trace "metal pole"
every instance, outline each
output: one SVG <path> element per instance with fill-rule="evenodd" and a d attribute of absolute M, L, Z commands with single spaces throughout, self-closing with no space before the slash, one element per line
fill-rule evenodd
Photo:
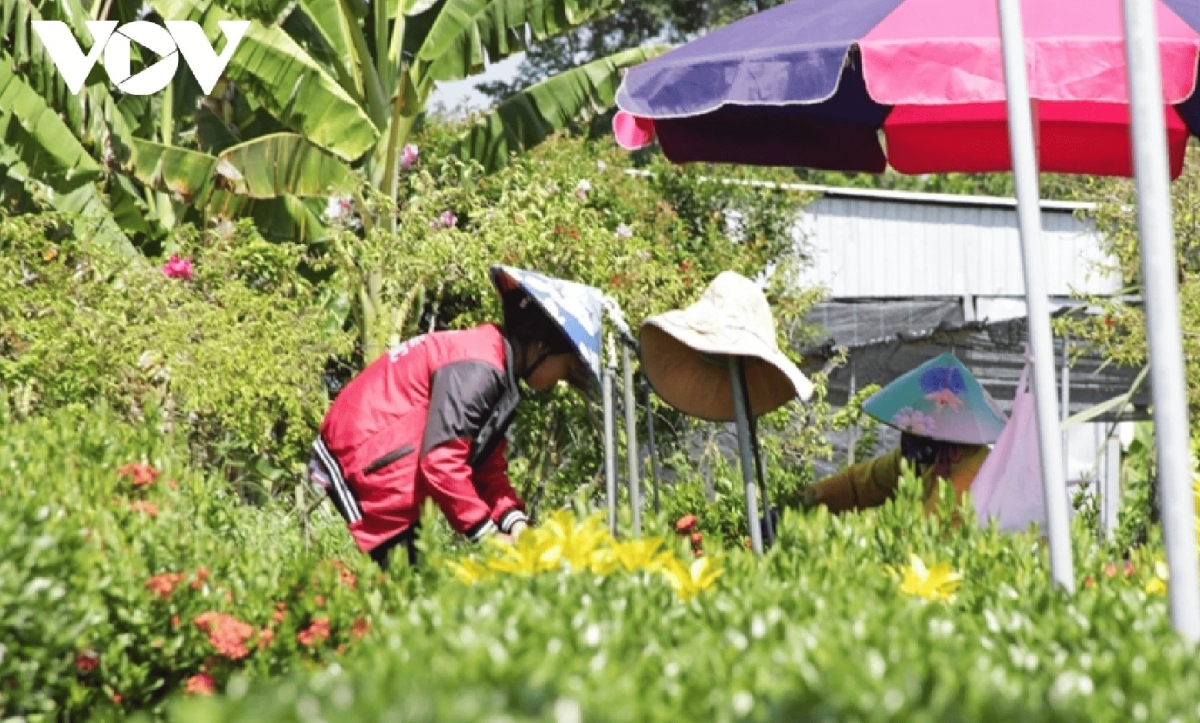
<path fill-rule="evenodd" d="M 1063 477 L 1061 439 L 1056 411 L 1055 362 L 1045 278 L 1045 259 L 1040 243 L 1040 206 L 1033 120 L 1029 94 L 1021 16 L 1021 0 L 998 0 L 1005 73 L 1009 130 L 1022 250 L 1030 342 L 1033 360 L 1035 407 L 1038 425 L 1040 456 L 1052 577 L 1055 583 L 1071 593 L 1075 587 L 1069 528 L 1067 491 Z"/>
<path fill-rule="evenodd" d="M 1120 500 L 1120 483 L 1121 447 L 1120 440 L 1110 437 L 1105 440 L 1105 450 L 1104 454 L 1102 503 L 1103 509 L 1103 527 L 1105 539 L 1112 540 L 1118 525 Z"/>
<path fill-rule="evenodd" d="M 644 380 L 646 413 L 647 432 L 650 460 L 650 471 L 653 477 L 653 500 L 654 510 L 657 515 L 661 512 L 660 499 L 660 472 L 657 451 L 654 422 L 654 414 L 652 402 L 652 390 L 648 382 Z"/>
<path fill-rule="evenodd" d="M 1172 621 L 1177 631 L 1188 641 L 1200 641 L 1200 581 L 1198 577 L 1194 511 L 1192 494 L 1188 414 L 1177 285 L 1177 275 L 1157 31 L 1154 0 L 1124 0 L 1127 63 L 1129 80 L 1135 181 L 1138 201 L 1138 221 L 1141 244 L 1143 291 L 1147 328 L 1164 538 L 1170 575 L 1168 584 Z"/>
<path fill-rule="evenodd" d="M 622 359 L 624 378 L 624 390 L 625 420 L 627 443 L 626 451 L 629 491 L 632 510 L 633 537 L 640 537 L 642 529 L 641 523 L 642 499 L 639 471 L 637 430 L 637 413 L 636 400 L 633 383 L 633 374 L 630 348 L 622 343 Z"/>
<path fill-rule="evenodd" d="M 728 356 L 728 365 L 733 391 L 733 401 L 737 428 L 741 467 L 744 484 L 748 524 L 753 552 L 760 556 L 763 552 L 763 543 L 759 521 L 755 475 L 755 464 L 751 447 L 748 399 L 743 392 L 743 373 L 738 357 Z"/>
<path fill-rule="evenodd" d="M 610 533 L 616 538 L 617 532 L 617 492 L 614 405 L 615 355 L 612 346 L 612 340 L 610 335 L 609 344 L 609 363 L 603 374 L 603 411 L 604 421 L 606 492 Z"/>
<path fill-rule="evenodd" d="M 774 525 L 770 513 L 771 507 L 765 475 L 765 462 L 760 444 L 757 427 L 757 419 L 749 414 L 749 423 L 752 452 L 754 456 L 757 482 L 763 509 L 761 533 L 764 540 L 764 550 L 775 538 Z M 745 370 L 745 358 L 738 358 L 739 375 L 742 383 L 743 398 L 748 400 L 749 393 Z"/>
<path fill-rule="evenodd" d="M 1069 332 L 1064 335 L 1062 357 L 1061 382 L 1061 421 L 1065 422 L 1070 416 L 1070 373 L 1068 353 L 1069 338 Z M 1062 438 L 1064 481 L 1070 482 L 1070 442 L 1069 438 L 1070 430 L 1064 429 L 1061 434 Z"/>

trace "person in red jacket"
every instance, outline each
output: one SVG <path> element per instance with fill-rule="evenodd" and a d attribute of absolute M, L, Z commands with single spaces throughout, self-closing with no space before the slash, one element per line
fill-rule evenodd
<path fill-rule="evenodd" d="M 339 393 L 323 421 L 308 467 L 309 479 L 328 494 L 360 548 L 386 569 L 391 550 L 405 546 L 410 564 L 415 564 L 417 527 L 425 499 L 432 497 L 456 531 L 477 542 L 494 533 L 514 541 L 528 524 L 525 507 L 508 480 L 505 435 L 521 397 L 519 379 L 536 392 L 566 381 L 586 392 L 599 382 L 601 295 L 597 289 L 528 271 L 494 266 L 490 275 L 502 297 L 504 326 L 488 324 L 466 330 L 434 332 L 409 339 L 370 364 Z"/>

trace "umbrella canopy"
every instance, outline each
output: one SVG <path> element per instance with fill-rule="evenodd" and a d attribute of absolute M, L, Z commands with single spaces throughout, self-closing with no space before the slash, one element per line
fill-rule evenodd
<path fill-rule="evenodd" d="M 628 148 L 647 144 L 657 135 L 665 155 L 674 162 L 727 162 L 881 173 L 889 164 L 901 173 L 992 172 L 1011 169 L 1001 42 L 996 0 L 795 0 L 736 22 L 629 71 L 616 97 L 621 111 L 613 123 L 620 142 Z M 1133 175 L 1121 0 L 1022 0 L 1022 10 L 1041 171 L 1126 176 Z M 1200 101 L 1195 90 L 1200 47 L 1200 0 L 1157 0 L 1165 114 L 1173 178 L 1181 172 L 1188 131 L 1200 133 Z"/>

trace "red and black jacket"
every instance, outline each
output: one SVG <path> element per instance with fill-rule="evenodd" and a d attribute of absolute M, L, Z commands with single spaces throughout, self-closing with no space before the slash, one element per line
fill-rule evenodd
<path fill-rule="evenodd" d="M 467 330 L 429 333 L 404 342 L 368 366 L 341 391 L 324 419 L 313 453 L 331 477 L 330 494 L 345 517 L 360 549 L 366 552 L 412 527 L 419 519 L 425 498 L 432 497 L 457 531 L 477 540 L 498 528 L 507 533 L 517 521 L 525 520 L 524 505 L 508 481 L 505 434 L 521 397 L 511 347 L 497 326 L 486 325 Z"/>

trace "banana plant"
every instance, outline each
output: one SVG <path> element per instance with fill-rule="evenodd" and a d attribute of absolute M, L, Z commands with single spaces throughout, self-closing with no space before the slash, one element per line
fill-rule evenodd
<path fill-rule="evenodd" d="M 227 141 L 218 154 L 201 157 L 139 143 L 132 163 L 138 178 L 159 188 L 183 187 L 207 204 L 228 208 L 236 199 L 308 198 L 337 186 L 356 200 L 366 228 L 394 229 L 397 217 L 389 210 L 371 211 L 363 200 L 368 195 L 344 189 L 351 173 L 395 205 L 399 205 L 399 157 L 436 84 L 465 79 L 533 42 L 554 36 L 614 11 L 622 0 L 301 0 L 281 6 L 281 16 L 271 22 L 255 19 L 225 71 L 230 82 L 261 112 L 269 115 L 287 135 L 276 135 L 273 142 L 286 147 L 286 158 L 300 165 L 264 179 L 255 164 L 277 158 L 246 135 L 246 128 L 210 113 L 197 121 L 198 134 Z M 648 49 L 620 53 L 540 83 L 477 121 L 462 140 L 461 153 L 492 170 L 503 165 L 511 152 L 523 151 L 585 114 L 611 106 L 620 72 L 660 51 Z M 384 304 L 380 269 L 366 268 L 360 270 L 356 315 L 366 362 L 382 354 L 404 325 L 403 313 Z M 236 19 L 235 12 L 216 0 L 149 0 L 149 5 L 164 18 L 194 20 L 202 25 L 209 37 L 219 37 L 219 21 Z"/>

